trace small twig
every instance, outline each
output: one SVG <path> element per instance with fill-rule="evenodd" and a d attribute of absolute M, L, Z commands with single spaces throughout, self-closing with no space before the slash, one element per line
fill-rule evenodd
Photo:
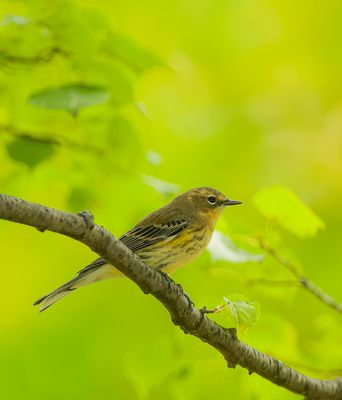
<path fill-rule="evenodd" d="M 296 266 L 288 260 L 282 256 L 275 250 L 271 247 L 263 240 L 259 238 L 259 244 L 261 248 L 275 259 L 279 264 L 284 266 L 296 279 L 297 283 L 303 288 L 311 293 L 323 302 L 334 309 L 341 313 L 342 313 L 342 303 L 338 303 L 335 299 L 324 291 L 323 290 L 301 274 Z"/>
<path fill-rule="evenodd" d="M 206 305 L 199 310 L 202 314 L 208 314 L 217 313 L 223 310 L 228 306 L 224 304 L 221 304 L 212 309 L 207 309 Z"/>
<path fill-rule="evenodd" d="M 259 243 L 260 247 L 273 257 L 277 262 L 287 268 L 289 272 L 291 272 L 295 277 L 300 278 L 300 274 L 297 267 L 289 261 L 280 255 L 262 239 L 259 239 Z"/>
<path fill-rule="evenodd" d="M 300 279 L 300 283 L 302 287 L 303 287 L 309 291 L 319 299 L 326 304 L 337 310 L 338 312 L 342 313 L 342 303 L 338 303 L 334 298 L 322 290 L 322 289 L 306 278 L 302 276 Z"/>
<path fill-rule="evenodd" d="M 249 279 L 247 280 L 247 284 L 253 285 L 255 284 L 259 284 L 267 286 L 288 287 L 292 287 L 296 286 L 296 287 L 300 286 L 298 280 L 276 280 L 268 279 L 259 278 L 255 279 Z"/>

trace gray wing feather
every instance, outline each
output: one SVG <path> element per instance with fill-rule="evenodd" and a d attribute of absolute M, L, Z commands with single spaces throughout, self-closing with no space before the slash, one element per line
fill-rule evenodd
<path fill-rule="evenodd" d="M 163 224 L 156 224 L 145 226 L 137 226 L 135 227 L 120 238 L 123 243 L 134 252 L 159 242 L 176 236 L 185 229 L 188 225 L 185 220 L 181 220 Z"/>

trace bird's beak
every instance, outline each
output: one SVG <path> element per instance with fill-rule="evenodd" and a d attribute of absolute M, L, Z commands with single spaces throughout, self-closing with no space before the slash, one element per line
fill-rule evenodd
<path fill-rule="evenodd" d="M 223 201 L 223 205 L 225 206 L 229 206 L 242 204 L 242 202 L 241 201 L 226 199 Z"/>

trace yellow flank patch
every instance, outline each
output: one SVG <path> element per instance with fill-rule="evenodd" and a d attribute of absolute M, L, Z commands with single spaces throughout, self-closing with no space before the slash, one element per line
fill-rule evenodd
<path fill-rule="evenodd" d="M 207 229 L 203 232 L 197 232 L 197 236 L 193 231 L 189 230 L 185 231 L 180 235 L 178 237 L 167 240 L 160 241 L 155 245 L 137 252 L 137 253 L 147 264 L 153 268 L 161 269 L 168 273 L 172 272 L 190 262 L 200 254 L 207 245 L 211 236 L 211 229 Z"/>

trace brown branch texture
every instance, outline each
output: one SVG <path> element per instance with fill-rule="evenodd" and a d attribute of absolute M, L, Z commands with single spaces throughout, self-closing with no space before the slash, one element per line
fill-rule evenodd
<path fill-rule="evenodd" d="M 256 373 L 270 381 L 295 393 L 302 394 L 308 400 L 328 399 L 335 400 L 342 400 L 342 378 L 337 378 L 333 380 L 323 380 L 311 378 L 292 369 L 281 362 L 267 355 L 260 352 L 239 340 L 234 329 L 226 329 L 211 320 L 202 312 L 196 308 L 189 305 L 189 301 L 179 286 L 175 284 L 171 284 L 160 274 L 145 264 L 132 252 L 109 232 L 94 223 L 90 213 L 72 214 L 22 200 L 8 195 L 0 194 L 0 218 L 34 227 L 42 231 L 49 230 L 69 237 L 81 242 L 106 259 L 138 285 L 143 292 L 151 294 L 162 303 L 169 313 L 174 324 L 178 326 L 185 332 L 199 338 L 204 342 L 218 350 L 226 360 L 229 367 L 233 368 L 237 365 L 247 369 L 249 373 Z"/>

